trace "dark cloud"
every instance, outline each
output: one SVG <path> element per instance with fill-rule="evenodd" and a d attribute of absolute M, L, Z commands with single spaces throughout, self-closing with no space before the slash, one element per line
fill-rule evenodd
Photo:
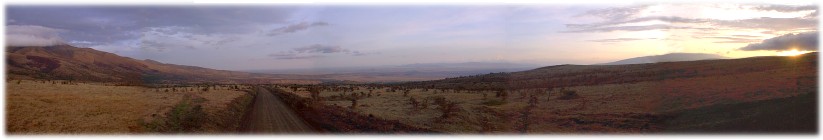
<path fill-rule="evenodd" d="M 589 40 L 587 41 L 594 42 L 608 43 L 621 42 L 632 41 L 645 40 L 649 40 L 658 39 L 656 38 L 614 38 L 612 39 L 605 39 L 593 40 Z"/>
<path fill-rule="evenodd" d="M 328 45 L 315 44 L 307 46 L 294 48 L 287 52 L 281 52 L 267 55 L 270 57 L 273 57 L 277 59 L 305 59 L 325 57 L 321 54 L 327 54 L 342 53 L 347 54 L 353 56 L 362 56 L 374 54 L 378 54 L 377 52 L 367 53 L 345 49 L 339 46 L 335 45 Z"/>
<path fill-rule="evenodd" d="M 312 23 L 302 22 L 301 23 L 289 25 L 287 26 L 275 29 L 268 33 L 267 35 L 272 36 L 280 35 L 282 34 L 289 33 L 293 33 L 298 31 L 305 30 L 311 27 L 322 26 L 330 25 L 328 23 L 324 22 L 316 22 Z"/>
<path fill-rule="evenodd" d="M 764 40 L 760 43 L 751 44 L 739 49 L 742 50 L 748 51 L 761 50 L 778 50 L 776 51 L 785 50 L 796 49 L 806 51 L 814 51 L 818 50 L 818 32 L 809 32 L 794 34 L 788 34 L 768 39 Z"/>
<path fill-rule="evenodd" d="M 112 42 L 120 40 L 139 38 L 141 32 L 150 27 L 168 27 L 172 26 L 185 27 L 189 32 L 201 34 L 224 33 L 238 33 L 258 31 L 259 27 L 285 23 L 293 12 L 295 7 L 275 6 L 157 6 L 30 6 L 12 5 L 7 7 L 7 17 L 11 22 L 6 23 L 13 25 L 37 25 L 68 30 L 63 36 L 67 40 L 79 40 L 97 42 Z"/>
<path fill-rule="evenodd" d="M 761 5 L 753 8 L 753 9 L 765 11 L 769 11 L 788 12 L 794 12 L 805 11 L 818 10 L 818 7 L 815 5 L 803 5 L 799 6 L 789 5 Z"/>
<path fill-rule="evenodd" d="M 65 32 L 65 30 L 51 28 L 47 27 L 32 25 L 6 25 L 6 46 L 49 46 L 54 45 L 63 44 L 66 42 L 58 34 L 62 32 Z"/>

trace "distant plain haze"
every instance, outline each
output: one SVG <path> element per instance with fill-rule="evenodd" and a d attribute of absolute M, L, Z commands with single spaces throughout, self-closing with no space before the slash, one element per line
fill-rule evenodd
<path fill-rule="evenodd" d="M 817 51 L 818 6 L 806 4 L 791 5 L 722 3 L 702 4 L 655 4 L 506 5 L 371 5 L 367 6 L 345 5 L 270 5 L 256 6 L 248 5 L 226 6 L 185 5 L 169 6 L 60 6 L 8 5 L 6 19 L 6 46 L 44 46 L 63 43 L 79 47 L 88 47 L 138 59 L 152 59 L 160 62 L 228 70 L 300 69 L 345 67 L 395 66 L 409 64 L 484 62 L 515 63 L 547 66 L 561 64 L 599 64 L 635 57 L 676 53 L 702 53 L 734 58 L 775 55 L 791 50 L 806 52 Z"/>

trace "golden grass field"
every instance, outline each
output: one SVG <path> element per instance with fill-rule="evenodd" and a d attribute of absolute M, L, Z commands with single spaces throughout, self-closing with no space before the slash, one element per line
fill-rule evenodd
<path fill-rule="evenodd" d="M 147 131 L 140 123 L 162 117 L 187 95 L 204 99 L 203 108 L 208 120 L 218 120 L 225 119 L 226 110 L 230 107 L 232 100 L 242 97 L 250 99 L 244 91 L 234 90 L 210 90 L 206 92 L 199 90 L 181 92 L 166 92 L 145 87 L 125 86 L 115 86 L 96 83 L 86 83 L 68 84 L 23 80 L 18 85 L 18 80 L 9 80 L 6 85 L 6 113 L 7 133 L 12 134 L 92 134 L 141 133 Z M 205 132 L 221 131 L 219 125 L 212 123 L 202 124 Z"/>

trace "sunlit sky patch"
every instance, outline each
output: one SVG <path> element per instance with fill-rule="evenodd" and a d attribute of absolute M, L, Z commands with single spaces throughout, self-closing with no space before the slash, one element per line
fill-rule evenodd
<path fill-rule="evenodd" d="M 7 32 L 7 45 L 23 45 L 40 42 L 62 42 L 81 47 L 88 47 L 138 59 L 151 59 L 163 62 L 230 70 L 309 68 L 398 65 L 415 63 L 508 62 L 544 65 L 569 64 L 594 64 L 641 56 L 683 52 L 717 54 L 734 58 L 775 55 L 793 55 L 804 52 L 817 51 L 816 43 L 818 22 L 816 5 L 745 4 L 726 3 L 690 4 L 649 3 L 624 5 L 458 5 L 414 5 L 410 6 L 392 5 L 372 5 L 366 6 L 344 5 L 192 6 L 39 6 L 11 5 L 7 7 L 6 28 L 12 32 Z M 790 48 L 782 39 L 808 39 L 814 36 L 814 42 L 802 41 L 801 45 L 816 45 Z"/>

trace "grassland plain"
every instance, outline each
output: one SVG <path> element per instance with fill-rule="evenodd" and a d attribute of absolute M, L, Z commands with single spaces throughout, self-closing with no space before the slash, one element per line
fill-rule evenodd
<path fill-rule="evenodd" d="M 406 95 L 400 90 L 391 93 L 388 87 L 369 90 L 363 85 L 349 92 L 324 90 L 320 94 L 324 104 L 338 106 L 344 109 L 349 109 L 367 116 L 371 115 L 388 120 L 396 120 L 412 126 L 441 132 L 458 133 L 625 133 L 684 132 L 691 132 L 707 126 L 718 132 L 728 132 L 720 129 L 733 129 L 746 132 L 739 124 L 730 124 L 722 122 L 743 122 L 735 120 L 741 119 L 753 122 L 771 119 L 760 114 L 778 114 L 782 112 L 762 106 L 765 104 L 778 105 L 783 102 L 774 100 L 805 100 L 793 98 L 805 98 L 817 93 L 816 69 L 808 65 L 753 70 L 737 70 L 743 72 L 706 76 L 700 75 L 651 81 L 564 87 L 554 90 L 539 89 L 537 93 L 530 89 L 510 90 L 508 97 L 495 97 L 496 91 L 467 91 L 411 89 Z M 742 108 L 738 106 L 762 108 L 749 110 L 748 114 L 712 118 L 713 121 L 702 120 L 695 112 L 716 112 L 729 108 Z M 440 107 L 434 102 L 439 97 L 458 104 L 458 112 L 456 116 L 443 119 Z M 307 89 L 295 90 L 283 87 L 281 89 L 306 98 L 311 97 Z M 577 97 L 567 99 L 563 97 L 563 91 L 575 91 Z M 794 112 L 798 116 L 815 116 L 817 112 Z M 807 107 L 799 105 L 781 105 L 791 107 L 795 110 L 802 110 Z M 722 126 L 706 125 L 696 126 L 694 125 L 709 122 L 718 122 Z M 355 107 L 351 107 L 353 103 L 349 98 L 353 96 L 359 97 Z M 531 98 L 536 98 L 536 106 L 530 109 Z M 787 132 L 785 131 L 762 131 L 772 129 L 763 129 L 755 132 Z M 795 125 L 804 129 L 814 127 Z M 416 108 L 413 102 L 419 102 Z"/>
<path fill-rule="evenodd" d="M 6 94 L 6 113 L 7 133 L 12 134 L 120 134 L 124 133 L 181 132 L 180 126 L 171 123 L 186 123 L 170 121 L 181 115 L 189 115 L 200 114 L 198 128 L 186 128 L 192 132 L 232 132 L 238 126 L 246 105 L 250 102 L 252 97 L 242 90 L 229 90 L 229 88 L 217 88 L 207 91 L 190 89 L 173 91 L 168 88 L 150 88 L 134 86 L 118 86 L 102 83 L 80 83 L 62 84 L 66 81 L 52 81 L 8 80 Z M 202 112 L 193 111 L 199 107 Z"/>

